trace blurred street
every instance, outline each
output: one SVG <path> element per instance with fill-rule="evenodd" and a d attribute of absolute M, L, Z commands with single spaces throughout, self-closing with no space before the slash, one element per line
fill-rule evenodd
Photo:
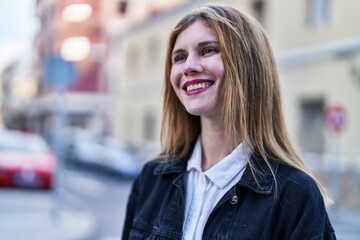
<path fill-rule="evenodd" d="M 356 210 L 356 211 L 348 209 L 333 209 L 329 211 L 329 212 L 332 223 L 336 233 L 337 239 L 342 240 L 359 240 L 360 238 L 360 210 Z"/>
<path fill-rule="evenodd" d="M 54 197 L 51 191 L 47 191 L 17 190 L 4 188 L 0 189 L 0 230 L 1 234 L 0 239 L 6 239 L 19 240 L 24 239 L 35 240 L 48 239 L 71 240 L 107 240 L 120 239 L 122 230 L 127 198 L 131 185 L 131 180 L 127 179 L 123 179 L 110 175 L 106 172 L 94 170 L 90 171 L 72 167 L 64 170 L 64 186 L 61 190 L 61 194 L 60 211 L 54 213 Z M 352 210 L 341 207 L 337 209 L 331 208 L 329 210 L 330 217 L 336 232 L 338 240 L 356 240 L 360 239 L 360 210 Z"/>
<path fill-rule="evenodd" d="M 121 179 L 99 172 L 92 172 L 81 170 L 67 169 L 64 173 L 64 186 L 61 190 L 61 202 L 55 210 L 56 203 L 52 191 L 0 188 L 0 230 L 1 234 L 0 239 L 10 239 L 19 240 L 23 239 L 46 240 L 51 239 L 76 240 L 81 239 L 85 240 L 98 239 L 106 240 L 119 239 L 121 235 L 126 202 L 131 185 L 131 180 Z"/>

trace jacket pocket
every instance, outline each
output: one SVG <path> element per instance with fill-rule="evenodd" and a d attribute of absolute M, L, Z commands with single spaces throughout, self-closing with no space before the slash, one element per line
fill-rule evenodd
<path fill-rule="evenodd" d="M 161 229 L 136 221 L 134 221 L 131 228 L 129 235 L 129 239 L 134 240 L 175 240 L 178 238 L 174 238 L 170 236 L 166 236 L 166 235 L 162 233 Z"/>

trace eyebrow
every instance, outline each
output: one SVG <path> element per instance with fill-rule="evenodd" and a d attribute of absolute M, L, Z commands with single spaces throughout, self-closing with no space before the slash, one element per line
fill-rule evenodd
<path fill-rule="evenodd" d="M 199 42 L 197 45 L 197 47 L 200 47 L 205 46 L 211 44 L 219 44 L 219 42 L 215 40 L 211 40 L 207 41 Z M 184 52 L 185 50 L 181 48 L 179 48 L 172 52 L 171 56 L 176 55 L 176 54 Z"/>

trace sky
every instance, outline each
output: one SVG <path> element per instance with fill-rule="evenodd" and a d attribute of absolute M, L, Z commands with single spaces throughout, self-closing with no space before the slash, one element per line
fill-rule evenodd
<path fill-rule="evenodd" d="M 31 49 L 32 40 L 37 30 L 38 25 L 36 20 L 34 11 L 35 7 L 35 0 L 0 0 L 0 70 L 9 62 L 27 52 Z"/>

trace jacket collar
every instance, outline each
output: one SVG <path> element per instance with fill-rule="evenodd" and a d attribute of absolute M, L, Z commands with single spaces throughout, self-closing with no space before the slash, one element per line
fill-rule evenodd
<path fill-rule="evenodd" d="M 246 187 L 257 193 L 268 195 L 270 195 L 274 192 L 276 182 L 273 175 L 277 176 L 278 166 L 279 166 L 279 162 L 272 159 L 269 160 L 270 168 L 266 163 L 264 159 L 254 155 L 252 155 L 250 160 L 253 167 L 251 169 L 249 162 L 242 177 L 238 183 L 239 187 L 240 186 Z"/>
<path fill-rule="evenodd" d="M 271 170 L 264 160 L 264 159 L 254 154 L 250 157 L 250 161 L 253 167 L 251 169 L 249 162 L 246 168 L 243 175 L 237 185 L 243 187 L 247 188 L 257 193 L 267 195 L 271 195 L 275 188 L 275 180 L 273 175 L 271 171 L 272 170 L 275 176 L 278 170 L 279 162 L 274 160 L 270 160 Z M 172 162 L 168 162 L 162 161 L 154 170 L 154 174 L 156 175 L 177 174 L 181 174 L 186 172 L 187 163 L 192 153 L 193 148 L 184 158 Z"/>

